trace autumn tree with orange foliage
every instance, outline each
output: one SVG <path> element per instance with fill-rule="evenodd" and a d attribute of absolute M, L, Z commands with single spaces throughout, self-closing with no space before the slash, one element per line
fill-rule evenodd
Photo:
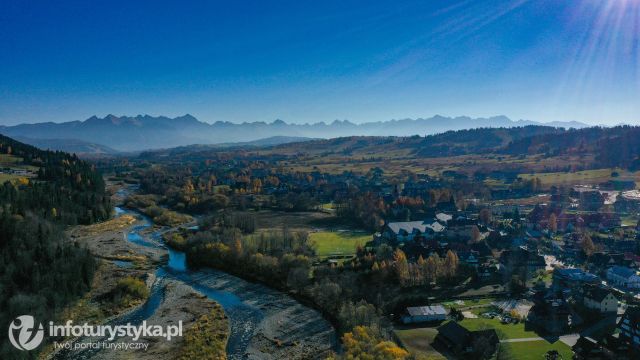
<path fill-rule="evenodd" d="M 393 342 L 384 340 L 371 328 L 363 326 L 357 326 L 350 332 L 344 334 L 342 338 L 344 349 L 343 355 L 335 355 L 329 358 L 335 360 L 341 359 L 350 360 L 401 360 L 409 358 L 409 353 Z"/>

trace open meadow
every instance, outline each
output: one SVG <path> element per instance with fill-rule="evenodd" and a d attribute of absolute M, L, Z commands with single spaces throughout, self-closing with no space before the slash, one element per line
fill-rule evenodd
<path fill-rule="evenodd" d="M 497 355 L 497 359 L 521 360 L 537 360 L 544 359 L 547 351 L 556 350 L 565 359 L 572 359 L 571 347 L 559 340 L 552 343 L 539 337 L 534 331 L 524 331 L 524 324 L 502 324 L 496 319 L 480 319 L 465 319 L 460 324 L 470 330 L 496 329 L 501 340 Z M 433 347 L 433 343 L 438 333 L 437 327 L 416 327 L 414 328 L 395 328 L 394 333 L 404 347 L 414 356 L 424 356 L 430 359 L 443 359 L 448 358 Z"/>
<path fill-rule="evenodd" d="M 348 256 L 355 255 L 357 246 L 364 246 L 367 242 L 372 240 L 372 235 L 365 232 L 345 230 L 340 230 L 336 231 L 320 231 L 309 234 L 309 239 L 316 245 L 316 253 L 320 258 L 324 258 L 332 256 Z"/>

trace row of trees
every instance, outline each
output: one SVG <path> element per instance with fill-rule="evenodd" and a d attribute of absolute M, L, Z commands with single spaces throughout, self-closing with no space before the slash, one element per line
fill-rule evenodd
<path fill-rule="evenodd" d="M 334 320 L 342 331 L 348 331 L 359 325 L 365 325 L 378 330 L 382 328 L 379 310 L 373 305 L 363 300 L 362 291 L 357 284 L 358 274 L 343 267 L 329 266 L 312 266 L 313 251 L 305 233 L 294 233 L 286 231 L 260 234 L 260 236 L 240 237 L 229 236 L 228 230 L 218 229 L 211 231 L 202 231 L 190 237 L 186 243 L 187 260 L 190 266 L 207 266 L 221 269 L 284 290 L 294 291 L 311 302 L 328 317 Z M 239 236 L 240 231 L 234 233 Z"/>
<path fill-rule="evenodd" d="M 410 263 L 401 249 L 395 249 L 393 261 L 391 266 L 402 287 L 403 286 L 420 286 L 434 283 L 439 279 L 452 279 L 457 275 L 459 262 L 457 254 L 449 249 L 444 260 L 436 253 L 432 254 L 425 260 L 421 255 L 416 263 Z M 390 268 L 384 260 L 381 267 L 376 260 L 372 266 L 372 270 L 375 275 L 381 274 L 383 277 L 388 276 L 388 271 L 384 271 Z"/>

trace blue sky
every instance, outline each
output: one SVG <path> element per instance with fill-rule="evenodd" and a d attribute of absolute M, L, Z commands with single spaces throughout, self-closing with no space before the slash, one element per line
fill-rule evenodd
<path fill-rule="evenodd" d="M 0 1 L 0 125 L 28 122 L 84 120 L 92 115 L 178 115 L 190 113 L 204 121 L 272 121 L 277 118 L 298 123 L 347 119 L 356 122 L 449 115 L 490 116 L 503 114 L 515 119 L 550 121 L 576 120 L 595 124 L 640 123 L 640 0 L 396 1 L 61 1 Z"/>

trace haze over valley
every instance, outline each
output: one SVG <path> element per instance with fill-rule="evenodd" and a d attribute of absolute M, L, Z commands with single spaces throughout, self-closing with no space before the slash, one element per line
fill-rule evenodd
<path fill-rule="evenodd" d="M 60 123 L 46 123 L 24 124 L 12 126 L 0 126 L 0 133 L 17 138 L 27 143 L 41 147 L 78 153 L 111 154 L 120 151 L 136 151 L 199 144 L 218 144 L 241 143 L 245 145 L 270 145 L 303 140 L 307 138 L 332 138 L 348 136 L 397 136 L 430 135 L 447 131 L 486 127 L 512 127 L 532 125 L 541 125 L 570 128 L 582 128 L 588 125 L 578 122 L 557 122 L 543 123 L 527 120 L 512 120 L 505 116 L 497 116 L 488 118 L 448 117 L 438 115 L 428 118 L 394 120 L 356 124 L 345 120 L 328 123 L 300 124 L 276 120 L 270 123 L 262 122 L 240 123 L 223 122 L 205 123 L 188 114 L 174 118 L 139 115 L 134 117 L 109 115 L 103 118 L 94 116 L 82 121 L 75 121 Z"/>

